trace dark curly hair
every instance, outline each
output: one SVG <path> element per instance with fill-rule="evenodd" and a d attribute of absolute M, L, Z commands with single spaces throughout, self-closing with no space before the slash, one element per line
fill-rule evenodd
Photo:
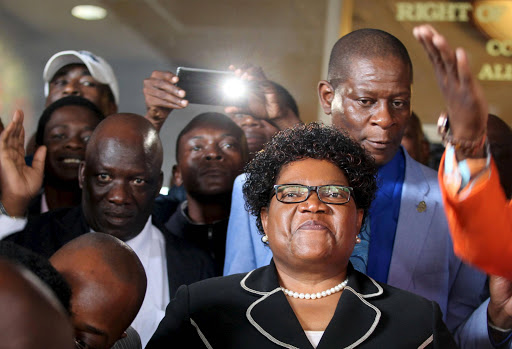
<path fill-rule="evenodd" d="M 376 177 L 377 169 L 373 159 L 359 144 L 337 129 L 317 123 L 311 123 L 307 125 L 298 125 L 293 128 L 284 130 L 275 135 L 262 151 L 258 152 L 254 158 L 246 167 L 246 179 L 243 189 L 247 210 L 257 217 L 256 223 L 259 230 L 263 234 L 260 213 L 261 209 L 269 205 L 274 185 L 282 167 L 298 160 L 309 158 L 329 161 L 341 169 L 345 174 L 354 192 L 353 198 L 357 208 L 363 208 L 365 218 L 376 191 Z"/>

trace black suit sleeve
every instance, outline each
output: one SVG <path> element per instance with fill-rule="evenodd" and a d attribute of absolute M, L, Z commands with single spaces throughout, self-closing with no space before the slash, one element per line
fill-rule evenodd
<path fill-rule="evenodd" d="M 436 302 L 431 302 L 433 309 L 432 316 L 433 338 L 433 343 L 425 348 L 437 348 L 441 349 L 450 348 L 458 348 L 450 332 L 442 319 L 442 313 L 439 306 Z"/>
<path fill-rule="evenodd" d="M 190 317 L 189 306 L 189 287 L 183 284 L 178 290 L 174 299 L 171 300 L 166 309 L 166 313 L 145 349 L 197 348 L 205 348 L 206 346 L 201 339 L 198 331 L 193 325 Z"/>

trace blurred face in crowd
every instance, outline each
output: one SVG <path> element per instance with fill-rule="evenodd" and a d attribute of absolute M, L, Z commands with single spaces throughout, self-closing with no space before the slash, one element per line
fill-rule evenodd
<path fill-rule="evenodd" d="M 329 82 L 321 81 L 319 85 L 319 97 L 325 113 L 332 116 L 333 125 L 347 132 L 371 154 L 379 166 L 384 165 L 392 159 L 399 148 L 404 130 L 411 113 L 411 73 L 409 67 L 401 60 L 392 56 L 370 58 L 354 57 L 347 73 L 346 79 L 333 79 Z"/>
<path fill-rule="evenodd" d="M 269 141 L 275 133 L 276 133 L 280 130 L 274 126 L 267 121 L 255 118 L 250 115 L 246 114 L 235 114 L 229 116 L 244 132 L 247 142 L 251 158 L 253 157 L 255 153 L 263 149 L 265 143 Z"/>
<path fill-rule="evenodd" d="M 66 96 L 80 96 L 92 102 L 107 116 L 116 112 L 117 107 L 111 95 L 110 89 L 107 85 L 100 83 L 93 78 L 85 65 L 81 64 L 71 64 L 60 68 L 49 83 L 49 93 L 46 102 L 46 106 Z"/>
<path fill-rule="evenodd" d="M 93 131 L 100 121 L 99 117 L 92 111 L 86 107 L 70 105 L 64 106 L 54 111 L 45 126 L 43 143 L 47 146 L 47 155 L 45 165 L 47 178 L 50 178 L 61 181 L 77 181 L 78 177 L 78 169 L 80 162 L 84 160 L 86 145 Z"/>
<path fill-rule="evenodd" d="M 179 142 L 179 152 L 177 161 L 176 182 L 179 185 L 183 184 L 188 194 L 194 197 L 215 195 L 231 193 L 234 180 L 241 173 L 246 160 L 243 150 L 245 139 L 239 137 L 240 132 L 234 132 L 235 125 L 231 128 L 208 123 L 199 125 L 183 135 Z"/>
<path fill-rule="evenodd" d="M 148 129 L 147 120 L 139 116 L 134 121 L 115 117 L 125 114 L 116 114 L 105 119 L 101 131 L 91 139 L 87 149 L 85 162 L 81 162 L 79 178 L 82 189 L 82 205 L 87 222 L 96 231 L 110 234 L 124 241 L 131 239 L 140 233 L 144 227 L 151 213 L 153 200 L 158 196 L 162 184 L 163 176 L 161 171 L 162 155 L 161 146 L 154 145 L 160 142 L 154 128 L 146 131 L 140 127 Z"/>

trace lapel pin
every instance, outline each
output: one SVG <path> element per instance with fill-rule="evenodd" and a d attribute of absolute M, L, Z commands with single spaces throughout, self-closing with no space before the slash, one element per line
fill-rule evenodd
<path fill-rule="evenodd" d="M 427 207 L 426 203 L 424 202 L 426 201 L 421 201 L 417 206 L 417 211 L 421 213 L 426 211 Z"/>

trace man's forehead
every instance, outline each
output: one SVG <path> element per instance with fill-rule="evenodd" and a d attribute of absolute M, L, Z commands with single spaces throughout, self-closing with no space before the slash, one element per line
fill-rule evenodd
<path fill-rule="evenodd" d="M 238 126 L 234 125 L 236 127 L 227 126 L 223 125 L 207 124 L 201 124 L 187 131 L 181 138 L 185 140 L 207 138 L 215 136 L 226 137 L 233 137 L 237 138 L 242 134 L 242 130 L 238 130 Z"/>
<path fill-rule="evenodd" d="M 93 140 L 95 141 L 89 143 L 87 148 L 86 159 L 87 162 L 95 162 L 101 160 L 107 160 L 111 161 L 116 159 L 120 162 L 132 162 L 137 159 L 138 160 L 147 153 L 149 154 L 152 152 L 144 150 L 144 143 L 141 137 L 128 138 L 112 137 L 99 135 Z M 122 160 L 120 157 L 122 153 Z"/>
<path fill-rule="evenodd" d="M 408 74 L 410 79 L 412 76 L 411 66 L 405 61 L 398 56 L 390 55 L 375 55 L 367 56 L 354 54 L 345 60 L 346 64 L 342 63 L 338 65 L 338 69 L 331 73 L 331 80 L 345 80 L 349 77 L 356 77 L 366 70 L 372 70 L 384 74 L 391 74 L 395 75 L 402 74 Z"/>
<path fill-rule="evenodd" d="M 65 75 L 71 71 L 72 70 L 80 70 L 81 75 L 86 76 L 91 76 L 91 74 L 85 64 L 75 63 L 71 64 L 69 64 L 65 66 L 60 68 L 55 74 L 52 79 L 52 80 L 56 78 L 57 77 Z"/>

